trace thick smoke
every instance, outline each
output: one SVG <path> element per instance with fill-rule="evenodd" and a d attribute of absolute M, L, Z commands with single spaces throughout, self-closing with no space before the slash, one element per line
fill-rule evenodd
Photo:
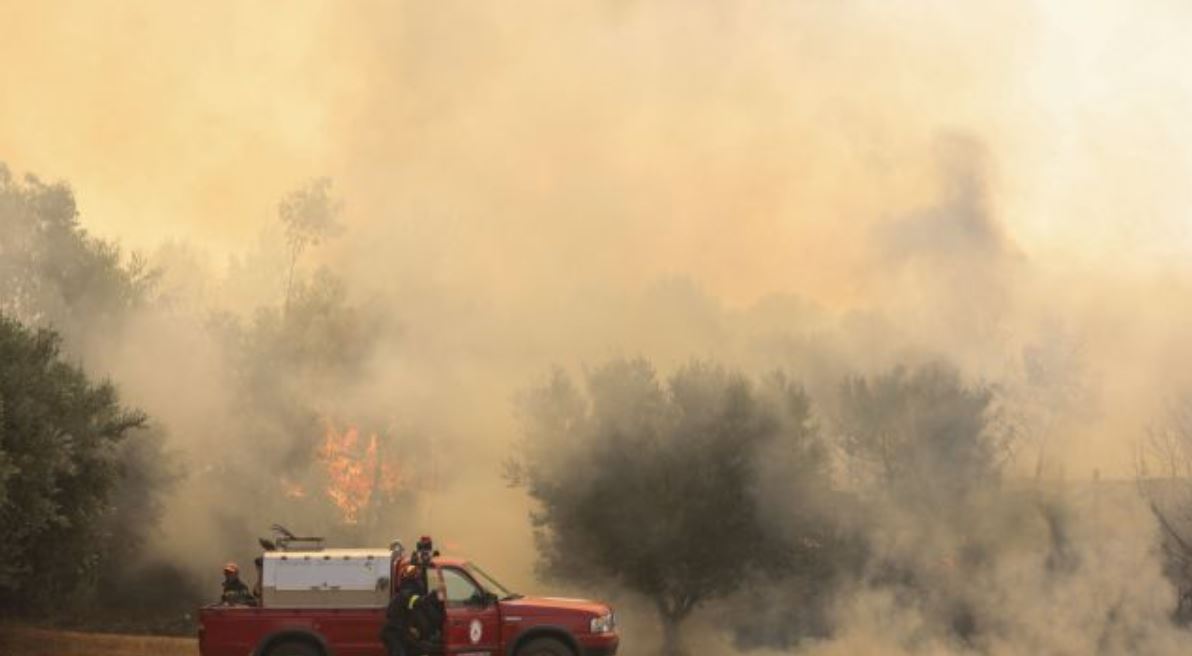
<path fill-rule="evenodd" d="M 503 485 L 500 465 L 518 436 L 512 399 L 553 364 L 576 370 L 617 355 L 645 355 L 666 371 L 696 355 L 756 373 L 782 367 L 808 387 L 825 428 L 834 431 L 840 380 L 945 360 L 968 382 L 997 391 L 990 410 L 1015 445 L 968 536 L 941 529 L 934 554 L 876 540 L 924 521 L 896 498 L 887 524 L 857 528 L 870 539 L 868 562 L 912 562 L 918 587 L 885 586 L 867 569 L 835 591 L 825 612 L 831 631 L 782 648 L 827 653 L 1165 652 L 1187 642 L 1166 623 L 1175 592 L 1162 576 L 1155 524 L 1124 480 L 1134 476 L 1133 444 L 1183 384 L 1192 272 L 1186 267 L 1192 96 L 1181 35 L 1188 9 L 1164 3 L 926 3 L 912 8 L 876 3 L 757 3 L 701 6 L 664 2 L 287 3 L 284 7 L 223 2 L 177 7 L 144 1 L 111 6 L 16 2 L 0 6 L 0 56 L 10 63 L 0 92 L 0 161 L 73 184 L 85 227 L 143 252 L 160 272 L 153 305 L 135 308 L 117 329 L 67 328 L 68 347 L 162 426 L 185 474 L 168 503 L 153 549 L 205 581 L 226 557 L 251 558 L 254 538 L 273 520 L 348 542 L 435 533 L 524 589 L 536 588 L 526 500 Z M 376 435 L 408 476 L 379 517 L 347 529 L 324 493 L 317 457 L 328 424 Z M 289 192 L 324 174 L 334 180 L 344 232 L 304 251 L 289 292 L 287 243 L 277 206 Z M 972 542 L 991 553 L 971 579 L 940 564 L 958 544 Z M 967 632 L 943 617 L 957 599 L 984 623 Z M 733 652 L 717 610 L 708 609 L 707 644 Z"/>

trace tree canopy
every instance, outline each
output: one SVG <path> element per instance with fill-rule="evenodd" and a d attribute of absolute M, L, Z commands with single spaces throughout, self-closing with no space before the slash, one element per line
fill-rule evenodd
<path fill-rule="evenodd" d="M 103 556 L 105 518 L 110 510 L 112 494 L 127 470 L 121 459 L 121 442 L 147 421 L 141 412 L 122 406 L 112 384 L 90 382 L 80 368 L 64 361 L 59 352 L 59 336 L 46 329 L 27 329 L 14 320 L 0 315 L 0 414 L 0 524 L 5 527 L 4 539 L 0 541 L 0 607 L 27 607 L 75 590 L 91 580 Z"/>
<path fill-rule="evenodd" d="M 709 363 L 693 362 L 663 382 L 646 360 L 614 360 L 588 372 L 582 388 L 560 370 L 524 397 L 522 406 L 526 435 L 525 447 L 511 464 L 510 476 L 540 504 L 532 518 L 538 530 L 542 570 L 546 575 L 569 580 L 621 584 L 653 601 L 664 628 L 665 652 L 679 653 L 678 627 L 702 603 L 737 591 L 751 571 L 780 569 L 793 561 L 791 544 L 779 541 L 764 519 L 757 493 L 759 458 L 773 449 L 796 455 L 802 467 L 790 470 L 805 479 L 826 481 L 826 457 L 811 419 L 809 402 L 801 388 L 776 375 L 758 386 L 740 374 Z"/>
<path fill-rule="evenodd" d="M 78 222 L 78 212 L 73 192 L 65 183 L 46 183 L 33 176 L 18 179 L 0 162 L 0 311 L 29 324 L 54 327 L 66 336 L 70 344 L 110 331 L 132 308 L 146 300 L 157 275 L 137 256 L 125 261 L 117 244 L 89 235 Z"/>
<path fill-rule="evenodd" d="M 840 397 L 840 423 L 842 447 L 853 463 L 869 470 L 885 491 L 916 501 L 949 505 L 976 487 L 995 481 L 1009 452 L 1009 436 L 1001 434 L 993 426 L 994 394 L 988 386 L 966 384 L 955 369 L 941 363 L 911 369 L 899 368 L 871 378 L 853 377 L 843 381 Z"/>

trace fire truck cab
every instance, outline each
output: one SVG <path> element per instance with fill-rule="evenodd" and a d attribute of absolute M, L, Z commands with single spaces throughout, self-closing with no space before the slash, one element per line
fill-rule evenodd
<path fill-rule="evenodd" d="M 389 599 L 396 593 L 400 572 L 411 560 L 399 549 L 321 549 L 265 552 L 261 569 L 261 597 L 259 606 L 210 605 L 200 609 L 199 643 L 201 656 L 386 656 L 380 636 Z M 525 596 L 511 592 L 469 560 L 435 556 L 427 569 L 429 587 L 440 592 L 446 610 L 440 654 L 470 656 L 610 656 L 616 653 L 619 643 L 613 611 L 608 605 L 595 601 Z"/>

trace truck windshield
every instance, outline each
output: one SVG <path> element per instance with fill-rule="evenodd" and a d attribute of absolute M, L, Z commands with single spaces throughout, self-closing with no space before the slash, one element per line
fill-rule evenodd
<path fill-rule="evenodd" d="M 523 596 L 512 592 L 489 575 L 484 570 L 469 562 L 466 567 L 470 574 L 478 581 L 490 591 L 500 595 L 502 599 L 512 599 L 519 598 Z"/>

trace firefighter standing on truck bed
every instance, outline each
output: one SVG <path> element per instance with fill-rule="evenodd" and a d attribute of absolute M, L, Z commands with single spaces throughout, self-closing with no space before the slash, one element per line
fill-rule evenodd
<path fill-rule="evenodd" d="M 256 598 L 239 577 L 239 567 L 233 562 L 228 562 L 223 569 L 224 579 L 222 586 L 221 604 L 230 605 L 247 605 L 254 606 L 258 604 Z"/>

